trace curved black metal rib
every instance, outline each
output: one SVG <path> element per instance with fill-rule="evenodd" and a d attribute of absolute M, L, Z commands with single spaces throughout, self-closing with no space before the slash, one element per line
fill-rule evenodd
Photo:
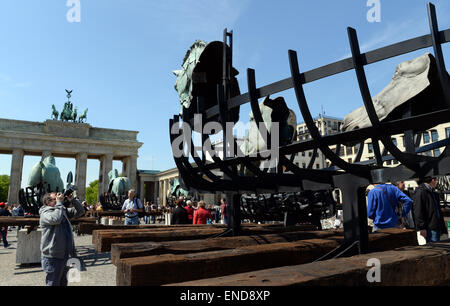
<path fill-rule="evenodd" d="M 172 152 L 174 157 L 175 162 L 178 169 L 179 169 L 180 175 L 187 187 L 194 185 L 196 189 L 202 189 L 206 190 L 215 191 L 215 188 L 220 187 L 225 187 L 223 182 L 217 182 L 218 186 L 214 187 L 212 183 L 204 179 L 195 172 L 187 157 L 180 156 L 182 157 L 175 157 L 175 153 L 176 152 Z M 179 116 L 174 116 L 174 118 L 169 120 L 169 130 L 171 146 L 173 151 L 173 143 L 175 139 L 176 135 L 172 134 L 171 131 L 172 127 L 175 122 L 179 123 Z"/>
<path fill-rule="evenodd" d="M 315 124 L 308 107 L 304 93 L 298 63 L 297 55 L 295 51 L 289 49 L 289 59 L 293 85 L 300 110 L 307 126 L 316 145 L 327 158 L 334 164 L 340 168 L 350 173 L 360 176 L 367 177 L 370 170 L 370 167 L 363 165 L 350 164 L 346 162 L 337 155 L 327 146 L 321 141 L 322 137 L 319 132 Z"/>
<path fill-rule="evenodd" d="M 450 109 L 450 81 L 446 70 L 445 63 L 442 50 L 441 42 L 436 14 L 436 10 L 434 5 L 432 3 L 428 3 L 428 10 L 429 22 L 431 33 L 432 41 L 437 67 L 439 77 L 447 105 Z"/>
<path fill-rule="evenodd" d="M 312 169 L 315 161 L 316 160 L 316 156 L 318 151 L 317 147 L 315 148 L 314 148 L 310 162 L 307 167 L 307 169 Z"/>
<path fill-rule="evenodd" d="M 382 142 L 385 148 L 401 163 L 408 168 L 416 172 L 420 172 L 420 167 L 419 163 L 422 161 L 429 161 L 431 158 L 424 158 L 424 156 L 420 156 L 401 152 L 393 143 L 391 137 L 387 137 L 382 128 L 374 107 L 367 81 L 365 73 L 356 31 L 355 29 L 348 27 L 348 35 L 356 74 L 362 98 L 369 118 L 372 125 L 375 129 L 377 133 L 376 137 Z"/>

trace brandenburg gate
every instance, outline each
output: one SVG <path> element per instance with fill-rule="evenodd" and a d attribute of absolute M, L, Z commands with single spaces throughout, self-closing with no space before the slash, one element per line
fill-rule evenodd
<path fill-rule="evenodd" d="M 122 174 L 130 179 L 132 187 L 137 189 L 137 165 L 138 149 L 144 144 L 137 141 L 137 131 L 133 131 L 98 128 L 93 127 L 86 123 L 77 123 L 65 121 L 49 120 L 43 122 L 34 122 L 4 119 L 0 119 L 0 153 L 12 155 L 8 204 L 18 203 L 18 196 L 21 186 L 23 162 L 25 155 L 39 156 L 43 159 L 48 156 L 71 158 L 76 158 L 75 184 L 78 188 L 77 194 L 80 199 L 85 199 L 87 159 L 96 159 L 100 161 L 98 195 L 102 194 L 108 190 L 109 181 L 108 174 L 113 168 L 113 160 L 122 160 Z"/>

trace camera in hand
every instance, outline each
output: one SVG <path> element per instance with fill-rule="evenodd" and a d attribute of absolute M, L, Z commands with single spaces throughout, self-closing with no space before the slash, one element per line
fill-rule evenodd
<path fill-rule="evenodd" d="M 74 190 L 71 188 L 67 188 L 69 189 L 65 190 L 64 194 L 62 195 L 64 195 L 64 199 L 63 204 L 66 208 L 70 206 L 71 202 L 71 201 L 68 200 L 68 197 L 72 194 Z"/>

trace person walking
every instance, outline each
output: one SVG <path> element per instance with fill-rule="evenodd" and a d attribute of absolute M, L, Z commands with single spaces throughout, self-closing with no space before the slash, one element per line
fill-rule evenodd
<path fill-rule="evenodd" d="M 382 229 L 400 227 L 399 217 L 405 217 L 411 209 L 412 205 L 412 200 L 392 184 L 377 184 L 373 189 L 369 191 L 368 196 L 367 214 L 368 218 L 372 219 L 374 224 L 373 228 L 373 232 Z M 403 204 L 403 209 L 402 211 L 398 208 L 399 202 Z"/>
<path fill-rule="evenodd" d="M 46 286 L 67 286 L 68 281 L 66 276 L 69 269 L 67 262 L 69 258 L 74 252 L 74 242 L 70 218 L 77 218 L 84 215 L 84 209 L 77 199 L 73 199 L 72 194 L 65 196 L 63 194 L 54 192 L 45 194 L 42 201 L 44 205 L 39 209 L 40 221 L 40 226 L 42 230 L 42 235 L 40 248 L 41 250 L 41 259 L 42 267 L 46 275 Z M 70 206 L 74 206 L 67 209 L 65 205 Z"/>
<path fill-rule="evenodd" d="M 440 208 L 439 199 L 439 195 L 433 191 L 437 184 L 437 178 L 428 176 L 420 180 L 419 185 L 413 197 L 414 201 L 414 209 L 416 228 L 425 239 L 427 243 L 440 241 L 440 237 L 442 233 L 446 233 L 446 230 L 442 212 Z"/>
<path fill-rule="evenodd" d="M 210 211 L 205 208 L 205 203 L 204 201 L 200 201 L 199 203 L 198 201 L 198 208 L 195 212 L 193 218 L 193 224 L 207 224 L 207 221 L 208 217 L 211 221 L 212 220 L 212 216 L 210 212 Z"/>
<path fill-rule="evenodd" d="M 409 212 L 406 216 L 406 217 L 402 219 L 402 222 L 406 229 L 415 229 L 414 214 L 414 202 L 412 202 L 412 206 Z M 409 192 L 406 188 L 405 183 L 404 181 L 396 181 L 398 182 L 394 182 L 394 185 L 402 192 L 411 199 L 411 196 Z"/>
<path fill-rule="evenodd" d="M 0 227 L 0 232 L 4 248 L 8 248 L 10 245 L 7 240 L 7 236 L 8 228 L 7 226 L 3 227 Z M 3 217 L 12 216 L 8 209 L 6 209 L 6 205 L 4 202 L 0 202 L 0 216 L 5 216 Z"/>
<path fill-rule="evenodd" d="M 189 200 L 185 203 L 188 204 L 184 207 L 187 212 L 189 223 L 192 224 L 193 222 L 194 211 L 194 207 L 192 206 L 192 202 L 193 201 Z"/>
<path fill-rule="evenodd" d="M 227 206 L 226 200 L 225 198 L 221 198 L 221 217 L 223 221 L 223 223 L 228 225 L 228 221 Z"/>
<path fill-rule="evenodd" d="M 124 224 L 127 225 L 139 225 L 139 218 L 138 213 L 142 213 L 144 210 L 143 211 L 143 206 L 140 200 L 136 196 L 135 198 L 135 193 L 136 193 L 134 189 L 130 189 L 128 193 L 128 199 L 125 200 L 121 210 L 125 213 L 125 220 Z"/>
<path fill-rule="evenodd" d="M 188 218 L 188 214 L 186 210 L 183 206 L 183 201 L 181 200 L 177 200 L 175 201 L 176 207 L 173 212 L 171 220 L 171 224 L 189 224 L 190 222 Z"/>

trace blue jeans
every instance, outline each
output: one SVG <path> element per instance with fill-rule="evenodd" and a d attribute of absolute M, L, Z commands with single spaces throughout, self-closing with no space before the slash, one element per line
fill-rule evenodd
<path fill-rule="evenodd" d="M 432 242 L 436 242 L 440 241 L 440 232 L 431 230 L 427 230 L 427 234 L 426 241 L 427 243 Z"/>
<path fill-rule="evenodd" d="M 67 274 L 70 268 L 67 265 L 68 258 L 62 259 L 42 257 L 41 260 L 42 267 L 46 275 L 46 286 L 67 286 L 68 283 L 67 278 Z"/>
<path fill-rule="evenodd" d="M 139 219 L 137 215 L 136 217 L 132 218 L 125 217 L 125 221 L 124 225 L 139 225 Z"/>

